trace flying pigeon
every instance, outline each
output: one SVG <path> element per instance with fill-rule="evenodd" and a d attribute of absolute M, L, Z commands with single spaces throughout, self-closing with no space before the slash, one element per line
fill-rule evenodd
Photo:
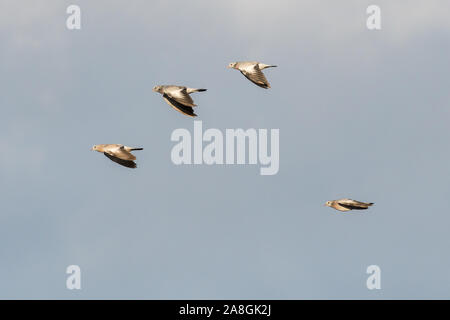
<path fill-rule="evenodd" d="M 107 157 L 113 161 L 123 166 L 130 168 L 136 168 L 136 163 L 133 161 L 137 158 L 130 152 L 137 150 L 143 150 L 143 148 L 133 148 L 119 144 L 101 144 L 99 145 L 94 145 L 91 150 L 97 151 L 103 153 Z"/>
<path fill-rule="evenodd" d="M 368 209 L 368 207 L 373 205 L 375 203 L 368 203 L 357 201 L 350 199 L 344 198 L 344 199 L 328 201 L 324 204 L 327 206 L 343 212 L 353 210 L 363 210 Z"/>
<path fill-rule="evenodd" d="M 274 65 L 269 65 L 253 61 L 244 61 L 242 62 L 233 62 L 228 65 L 228 68 L 232 68 L 238 70 L 249 80 L 260 87 L 267 89 L 270 88 L 270 85 L 262 71 L 267 68 L 274 67 L 278 67 Z"/>
<path fill-rule="evenodd" d="M 153 91 L 157 92 L 162 94 L 165 101 L 172 107 L 176 110 L 186 115 L 193 117 L 197 116 L 194 112 L 193 107 L 197 106 L 192 99 L 189 94 L 196 92 L 203 92 L 208 89 L 201 89 L 189 88 L 184 86 L 166 85 L 158 85 L 153 87 Z"/>

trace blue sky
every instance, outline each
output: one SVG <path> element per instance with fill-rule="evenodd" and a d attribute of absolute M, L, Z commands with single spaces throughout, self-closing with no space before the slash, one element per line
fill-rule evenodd
<path fill-rule="evenodd" d="M 97 298 L 194 299 L 336 299 L 449 298 L 450 278 L 448 197 L 450 152 L 448 146 L 450 112 L 448 84 L 450 43 L 449 1 L 345 1 L 213 1 L 59 1 L 33 2 L 1 0 L 0 39 L 1 103 L 0 132 L 0 190 L 3 200 L 0 218 L 0 298 L 59 299 Z M 170 158 L 172 130 L 179 128 L 193 129 L 193 120 L 174 111 L 151 88 L 157 84 L 175 84 L 208 88 L 207 92 L 194 96 L 204 128 L 280 128 L 280 170 L 276 176 L 259 176 L 259 166 L 174 166 Z M 90 149 L 93 144 L 114 143 L 145 147 L 138 155 L 138 170 L 123 168 Z M 279 66 L 264 72 L 273 87 L 269 90 L 258 88 L 234 70 L 226 69 L 229 61 L 256 60 Z M 323 206 L 325 201 L 345 197 L 376 203 L 364 213 L 343 214 Z M 366 7 L 372 3 L 381 6 L 382 31 L 369 31 L 366 27 Z M 67 265 L 81 266 L 82 291 L 68 291 L 65 286 Z M 66 9 L 71 3 L 81 6 L 82 30 L 66 30 Z M 381 266 L 381 290 L 366 289 L 366 267 L 372 264 Z"/>

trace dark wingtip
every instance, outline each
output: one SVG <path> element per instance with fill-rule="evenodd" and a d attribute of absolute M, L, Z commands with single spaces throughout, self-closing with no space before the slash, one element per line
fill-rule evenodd
<path fill-rule="evenodd" d="M 198 89 L 198 92 L 202 92 L 207 91 L 207 89 Z"/>
<path fill-rule="evenodd" d="M 270 85 L 268 85 L 260 83 L 256 83 L 252 81 L 254 84 L 260 87 L 265 89 L 269 89 L 270 87 Z"/>
<path fill-rule="evenodd" d="M 131 163 L 133 164 L 130 163 L 128 164 L 122 164 L 123 166 L 134 169 L 138 167 L 137 166 L 136 163 Z"/>

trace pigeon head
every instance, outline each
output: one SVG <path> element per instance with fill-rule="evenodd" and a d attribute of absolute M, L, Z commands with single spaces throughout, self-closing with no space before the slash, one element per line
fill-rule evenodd
<path fill-rule="evenodd" d="M 103 152 L 104 152 L 104 145 L 94 145 L 91 149 L 92 151 Z"/>
<path fill-rule="evenodd" d="M 236 62 L 231 62 L 233 63 L 229 63 L 228 68 L 235 68 L 237 64 Z"/>
<path fill-rule="evenodd" d="M 327 201 L 325 204 L 326 207 L 327 205 L 329 208 L 332 204 L 332 202 L 331 201 Z"/>
<path fill-rule="evenodd" d="M 162 86 L 156 85 L 158 86 L 154 86 L 152 90 L 155 92 L 160 92 L 160 94 L 162 90 Z"/>

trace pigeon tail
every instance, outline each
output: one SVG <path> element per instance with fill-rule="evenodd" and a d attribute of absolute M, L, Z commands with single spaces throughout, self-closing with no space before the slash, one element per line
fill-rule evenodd
<path fill-rule="evenodd" d="M 274 67 L 278 67 L 276 65 L 272 65 L 262 64 L 260 62 L 259 66 L 261 70 L 268 68 Z"/>
<path fill-rule="evenodd" d="M 199 88 L 201 89 L 192 88 L 188 88 L 187 91 L 187 93 L 199 92 L 203 92 L 208 90 L 207 89 Z"/>

